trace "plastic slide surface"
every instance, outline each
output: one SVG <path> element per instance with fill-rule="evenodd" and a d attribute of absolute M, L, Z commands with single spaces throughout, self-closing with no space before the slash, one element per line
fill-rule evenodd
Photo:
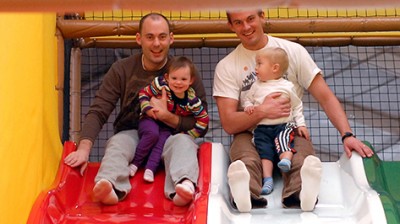
<path fill-rule="evenodd" d="M 110 206 L 103 205 L 92 201 L 91 194 L 94 184 L 94 179 L 99 167 L 99 163 L 89 163 L 87 168 L 83 176 L 80 175 L 78 169 L 73 169 L 67 166 L 61 161 L 59 167 L 58 173 L 52 186 L 47 190 L 41 193 L 36 200 L 33 206 L 29 217 L 28 222 L 33 224 L 64 223 L 132 223 L 192 223 L 201 224 L 207 222 L 207 218 L 208 196 L 210 187 L 211 171 L 211 143 L 203 143 L 199 150 L 199 159 L 200 173 L 199 180 L 194 201 L 188 207 L 178 207 L 173 205 L 172 201 L 165 198 L 164 193 L 164 180 L 165 174 L 163 170 L 157 171 L 154 183 L 150 184 L 143 180 L 143 170 L 139 170 L 137 174 L 131 180 L 132 190 L 125 199 L 116 205 Z M 67 142 L 64 145 L 63 159 L 70 152 L 76 149 L 75 143 Z"/>
<path fill-rule="evenodd" d="M 396 224 L 400 223 L 400 177 L 399 173 L 400 167 L 400 161 L 382 161 L 376 154 L 370 159 L 365 159 L 363 160 L 369 184 L 377 191 L 382 202 L 388 224 Z"/>
<path fill-rule="evenodd" d="M 186 207 L 175 207 L 170 200 L 164 197 L 163 189 L 165 172 L 161 170 L 157 173 L 153 184 L 146 184 L 142 178 L 142 170 L 131 180 L 132 190 L 126 199 L 113 206 L 106 206 L 92 201 L 91 192 L 94 185 L 94 178 L 99 167 L 99 163 L 90 163 L 87 170 L 82 177 L 77 170 L 66 166 L 61 162 L 56 179 L 50 189 L 40 194 L 32 208 L 28 223 L 146 223 L 209 223 L 213 224 L 238 223 L 242 224 L 277 223 L 332 223 L 355 224 L 371 223 L 375 224 L 388 223 L 399 223 L 399 179 L 393 173 L 400 169 L 399 162 L 382 162 L 376 157 L 369 159 L 362 159 L 359 155 L 354 153 L 350 160 L 345 154 L 336 162 L 324 162 L 318 203 L 313 212 L 303 212 L 298 208 L 283 208 L 281 202 L 282 180 L 276 176 L 275 188 L 272 194 L 265 196 L 268 201 L 268 207 L 260 209 L 253 209 L 248 213 L 241 213 L 232 207 L 226 173 L 229 163 L 228 153 L 220 143 L 203 143 L 200 148 L 199 155 L 200 174 L 195 199 L 191 205 Z M 72 142 L 66 142 L 63 157 L 76 148 Z"/>
<path fill-rule="evenodd" d="M 274 190 L 271 194 L 264 196 L 268 201 L 268 206 L 265 208 L 253 209 L 248 213 L 241 213 L 232 207 L 228 184 L 226 174 L 229 163 L 229 157 L 222 145 L 213 143 L 212 157 L 213 159 L 211 187 L 209 198 L 208 222 L 213 224 L 218 223 L 253 224 L 270 223 L 278 224 L 282 223 L 301 224 L 382 224 L 387 223 L 383 206 L 379 195 L 369 184 L 367 180 L 362 157 L 358 154 L 354 152 L 350 160 L 344 153 L 337 162 L 322 162 L 322 174 L 320 191 L 315 209 L 311 212 L 304 212 L 299 208 L 283 208 L 281 201 L 282 188 L 283 188 L 282 178 L 278 175 L 274 177 Z"/>

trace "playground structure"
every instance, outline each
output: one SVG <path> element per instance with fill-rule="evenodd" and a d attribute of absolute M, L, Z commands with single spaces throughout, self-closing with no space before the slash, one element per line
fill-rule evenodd
<path fill-rule="evenodd" d="M 228 162 L 226 155 L 230 138 L 223 133 L 217 119 L 217 113 L 215 105 L 209 109 L 213 117 L 210 132 L 203 140 L 215 142 L 211 146 L 204 146 L 212 156 L 206 165 L 210 168 L 212 173 L 199 189 L 200 204 L 203 199 L 209 205 L 192 205 L 187 210 L 173 211 L 173 215 L 179 214 L 184 217 L 188 213 L 201 211 L 204 216 L 197 220 L 174 217 L 177 222 L 206 223 L 258 223 L 285 213 L 288 220 L 307 221 L 321 223 L 380 223 L 388 221 L 398 220 L 398 212 L 390 220 L 382 212 L 386 209 L 379 203 L 378 194 L 367 185 L 361 158 L 356 156 L 350 160 L 341 157 L 341 149 L 331 149 L 341 147 L 337 135 L 328 124 L 310 124 L 314 143 L 319 142 L 317 146 L 324 163 L 324 177 L 335 175 L 334 179 L 323 179 L 323 186 L 337 186 L 335 193 L 341 200 L 330 197 L 331 192 L 321 192 L 321 197 L 314 216 L 304 217 L 299 210 L 285 210 L 280 207 L 279 198 L 279 183 L 276 191 L 268 199 L 270 204 L 268 209 L 252 211 L 251 216 L 240 214 L 230 207 L 226 182 L 224 176 Z M 65 114 L 60 116 L 60 121 L 63 125 L 64 140 L 76 141 L 79 136 L 81 118 L 92 96 L 86 96 L 84 80 L 87 68 L 82 60 L 88 59 L 94 49 L 119 48 L 127 48 L 129 52 L 112 50 L 117 58 L 134 52 L 136 46 L 131 36 L 137 32 L 137 21 L 88 21 L 77 15 L 76 20 L 66 20 L 60 17 L 57 22 L 60 52 L 58 56 L 61 64 L 69 60 L 70 66 L 65 65 L 67 73 L 61 72 L 58 77 L 66 82 L 60 84 L 60 107 Z M 349 18 L 292 19 L 269 19 L 266 25 L 266 32 L 309 46 L 314 53 L 327 48 L 352 45 L 365 47 L 370 46 L 383 46 L 379 52 L 385 55 L 390 51 L 394 54 L 399 53 L 400 38 L 390 33 L 399 27 L 400 21 L 395 17 Z M 371 134 L 368 129 L 376 128 L 362 123 L 373 121 L 373 117 L 364 120 L 364 116 L 375 114 L 379 109 L 386 110 L 385 108 L 376 108 L 363 104 L 362 100 L 354 101 L 357 97 L 346 97 L 346 89 L 341 91 L 335 89 L 347 109 L 352 109 L 358 137 L 364 138 L 382 136 L 381 141 L 372 141 L 379 143 L 378 154 L 388 160 L 399 160 L 400 149 L 398 144 L 399 124 L 398 109 L 392 108 L 384 112 L 376 133 Z M 85 211 L 96 211 L 100 218 L 95 220 L 83 220 L 89 222 L 103 218 L 105 223 L 109 223 L 113 216 L 121 210 L 104 207 L 89 202 L 92 182 L 97 167 L 96 163 L 101 158 L 104 142 L 112 131 L 108 129 L 96 144 L 97 149 L 91 156 L 94 165 L 88 169 L 85 180 L 79 180 L 79 176 L 72 177 L 72 182 L 63 182 L 56 179 L 54 187 L 62 183 L 74 185 L 78 183 L 76 190 L 78 198 L 69 200 L 69 195 L 63 195 L 67 204 L 53 204 L 52 210 L 44 210 L 47 217 L 73 222 L 79 219 Z M 239 42 L 231 35 L 223 19 L 207 20 L 185 20 L 172 22 L 176 36 L 173 53 L 178 54 L 185 54 L 187 48 L 213 49 L 222 50 L 224 54 Z M 388 65 L 392 73 L 386 71 L 385 80 L 376 79 L 378 87 L 386 83 L 388 103 L 399 103 L 398 68 L 394 65 Z M 306 99 L 310 121 L 323 120 L 323 116 L 318 113 L 317 119 L 311 119 L 311 115 L 320 109 L 313 104 L 312 99 Z M 61 176 L 65 177 L 74 176 L 75 171 L 60 165 Z M 348 33 L 364 32 L 368 33 L 378 31 L 388 34 L 352 36 Z M 363 86 L 367 85 L 369 90 L 374 88 L 361 81 L 364 76 L 360 75 L 356 86 L 364 93 Z M 75 218 L 60 208 L 75 207 Z M 209 72 L 207 77 L 202 76 L 210 88 L 213 72 Z M 199 63 L 207 64 L 213 70 L 212 64 L 200 55 Z M 381 67 L 376 65 L 376 73 L 369 73 L 370 76 L 378 78 Z M 31 220 L 35 220 L 35 210 L 44 204 L 35 205 L 31 214 Z M 351 196 L 342 188 L 346 185 L 352 187 Z M 366 204 L 369 206 L 367 211 L 360 212 L 359 207 Z M 146 192 L 146 187 L 139 185 L 138 191 Z M 222 54 L 210 58 L 215 63 Z M 128 222 L 133 218 L 128 216 L 120 218 Z M 388 138 L 384 136 L 388 130 L 392 135 Z M 225 161 L 220 168 L 216 168 L 221 161 Z M 354 66 L 349 56 L 349 67 Z M 129 210 L 122 210 L 128 214 L 135 213 Z M 158 178 L 162 184 L 162 172 Z M 337 35 L 326 35 L 333 31 Z M 322 125 L 323 129 L 312 129 Z M 196 59 L 196 53 L 189 53 Z M 102 76 L 93 78 L 100 81 Z M 210 96 L 209 101 L 213 106 L 213 101 Z M 324 147 L 324 137 L 328 140 Z M 45 219 L 51 223 L 54 219 Z M 325 35 L 314 35 L 319 32 Z M 309 33 L 303 36 L 298 33 Z M 129 197 L 125 203 L 131 202 Z M 222 141 L 223 145 L 215 144 Z M 151 209 L 142 212 L 143 215 Z M 214 37 L 215 32 L 220 36 Z M 322 67 L 325 72 L 329 69 Z M 349 26 L 342 26 L 345 22 Z M 378 182 L 375 186 L 382 186 Z M 335 74 L 334 68 L 331 74 Z M 395 189 L 391 194 L 396 193 Z"/>
<path fill-rule="evenodd" d="M 362 158 L 356 154 L 349 160 L 344 154 L 338 162 L 324 162 L 323 167 L 323 176 L 319 202 L 313 213 L 304 213 L 299 209 L 282 209 L 280 201 L 280 195 L 282 188 L 281 180 L 277 180 L 274 192 L 266 197 L 269 202 L 268 209 L 255 209 L 248 213 L 241 214 L 231 207 L 226 176 L 228 161 L 227 153 L 221 143 L 207 143 L 201 145 L 199 152 L 200 175 L 194 202 L 188 207 L 183 208 L 175 206 L 163 196 L 164 171 L 157 173 L 154 184 L 146 184 L 137 175 L 130 180 L 134 189 L 125 200 L 113 206 L 103 206 L 91 200 L 91 191 L 94 185 L 93 180 L 97 172 L 99 163 L 90 163 L 86 172 L 82 177 L 77 169 L 73 169 L 61 163 L 57 177 L 54 184 L 48 192 L 44 192 L 38 197 L 27 223 L 130 223 L 134 222 L 159 223 L 194 223 L 198 224 L 209 223 L 262 223 L 267 221 L 277 223 L 396 223 L 400 220 L 396 211 L 386 211 L 386 215 L 378 194 L 369 185 L 365 174 Z M 71 151 L 76 149 L 76 145 L 72 142 L 65 142 L 63 159 Z"/>

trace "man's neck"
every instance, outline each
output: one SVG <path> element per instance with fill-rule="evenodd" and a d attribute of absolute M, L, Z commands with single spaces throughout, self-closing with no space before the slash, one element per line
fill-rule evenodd
<path fill-rule="evenodd" d="M 265 35 L 261 38 L 263 39 L 256 44 L 258 45 L 246 46 L 243 44 L 243 46 L 247 49 L 252 51 L 256 51 L 259 50 L 263 48 L 267 45 L 269 40 L 267 35 Z"/>
<path fill-rule="evenodd" d="M 157 71 L 161 69 L 163 67 L 164 67 L 167 62 L 167 58 L 165 58 L 163 62 L 159 64 L 146 65 L 145 62 L 144 56 L 142 53 L 142 65 L 144 70 L 147 71 Z"/>

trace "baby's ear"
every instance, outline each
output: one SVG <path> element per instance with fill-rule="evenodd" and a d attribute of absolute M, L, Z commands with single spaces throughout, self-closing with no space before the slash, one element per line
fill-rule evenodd
<path fill-rule="evenodd" d="M 195 82 L 196 78 L 195 76 L 191 76 L 190 85 L 191 85 Z"/>
<path fill-rule="evenodd" d="M 273 69 L 277 71 L 279 71 L 280 67 L 280 64 L 276 63 L 273 65 Z"/>

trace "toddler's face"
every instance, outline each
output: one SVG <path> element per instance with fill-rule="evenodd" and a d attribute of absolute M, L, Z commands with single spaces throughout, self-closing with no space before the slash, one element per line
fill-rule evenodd
<path fill-rule="evenodd" d="M 192 81 L 190 73 L 190 69 L 188 66 L 184 66 L 186 67 L 179 68 L 170 72 L 170 73 L 166 75 L 166 79 L 168 83 L 169 87 L 174 93 L 177 97 L 183 98 L 184 96 L 185 91 L 189 88 L 192 83 Z"/>
<path fill-rule="evenodd" d="M 258 79 L 259 80 L 264 82 L 270 80 L 276 79 L 274 72 L 274 64 L 270 63 L 272 62 L 266 57 L 258 56 L 256 58 L 256 69 L 255 69 Z"/>

